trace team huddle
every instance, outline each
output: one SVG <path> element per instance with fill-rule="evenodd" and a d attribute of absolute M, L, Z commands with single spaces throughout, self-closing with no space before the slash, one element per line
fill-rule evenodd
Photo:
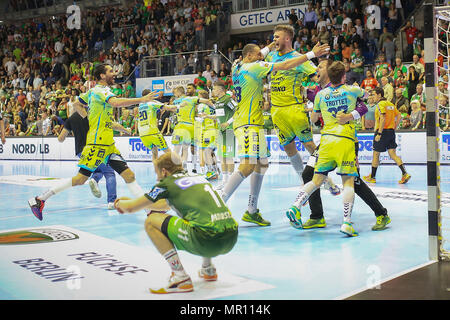
<path fill-rule="evenodd" d="M 284 24 L 274 29 L 274 43 L 261 50 L 257 45 L 249 44 L 244 47 L 241 59 L 233 63 L 232 70 L 233 92 L 228 92 L 222 83 L 214 83 L 211 95 L 206 91 L 196 92 L 194 85 L 174 88 L 174 97 L 168 105 L 158 101 L 158 93 L 145 90 L 140 98 L 119 98 L 112 93 L 111 87 L 114 83 L 114 74 L 110 65 L 98 65 L 93 75 L 99 83 L 80 97 L 75 106 L 78 112 L 88 113 L 89 127 L 86 142 L 78 163 L 79 173 L 28 201 L 33 213 L 41 221 L 45 202 L 52 196 L 71 187 L 84 184 L 101 163 L 106 163 L 122 177 L 134 198 L 120 197 L 113 203 L 118 213 L 129 213 L 144 210 L 147 215 L 145 229 L 150 239 L 169 264 L 172 272 L 167 287 L 149 290 L 153 293 L 160 294 L 193 291 L 192 279 L 185 271 L 176 250 L 183 250 L 202 257 L 202 266 L 197 275 L 206 281 L 216 281 L 218 277 L 212 258 L 230 252 L 238 240 L 238 225 L 226 203 L 245 179 L 250 178 L 250 190 L 247 210 L 242 215 L 243 221 L 265 227 L 271 224 L 258 209 L 258 200 L 264 177 L 269 165 L 263 115 L 263 88 L 265 78 L 270 82 L 271 115 L 279 140 L 299 178 L 300 192 L 285 213 L 288 222 L 296 229 L 326 228 L 320 192 L 321 184 L 334 196 L 342 194 L 343 204 L 343 223 L 339 231 L 350 237 L 359 236 L 351 220 L 355 193 L 373 210 L 377 220 L 372 230 L 384 230 L 390 221 L 387 211 L 360 177 L 357 160 L 358 144 L 354 122 L 368 111 L 362 100 L 368 95 L 361 87 L 345 85 L 345 68 L 343 63 L 320 59 L 317 67 L 311 60 L 328 54 L 329 46 L 318 43 L 309 53 L 302 55 L 292 49 L 293 28 Z M 157 181 L 154 187 L 147 193 L 140 187 L 134 174 L 115 146 L 113 136 L 113 108 L 123 108 L 139 104 L 139 135 L 144 145 L 151 150 Z M 170 148 L 158 128 L 157 112 L 160 108 L 176 112 L 177 117 Z M 313 91 L 306 91 L 300 84 L 303 78 L 316 74 L 320 85 Z M 297 137 L 312 156 L 305 166 L 294 142 Z M 323 123 L 320 144 L 314 144 L 311 123 Z M 342 179 L 342 191 L 327 175 L 334 170 Z M 308 221 L 302 222 L 301 208 L 307 204 L 312 208 Z M 313 101 L 314 106 L 310 117 L 306 105 L 307 100 Z M 190 153 L 194 170 L 188 172 L 188 159 Z M 222 179 L 215 188 L 210 180 Z M 234 158 L 239 158 L 239 166 L 235 169 Z M 178 216 L 167 214 L 172 208 Z"/>

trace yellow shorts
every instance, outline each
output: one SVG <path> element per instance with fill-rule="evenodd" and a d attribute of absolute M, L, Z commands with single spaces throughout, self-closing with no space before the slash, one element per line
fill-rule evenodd
<path fill-rule="evenodd" d="M 94 172 L 101 163 L 107 163 L 111 155 L 114 154 L 120 155 L 120 151 L 115 147 L 115 144 L 107 146 L 103 145 L 87 145 L 83 148 L 78 165 L 80 167 L 90 171 Z"/>
<path fill-rule="evenodd" d="M 267 141 L 266 143 L 265 131 L 263 126 L 242 126 L 234 130 L 235 135 L 238 145 L 238 149 L 237 156 L 240 158 L 267 158 L 268 156 Z"/>
<path fill-rule="evenodd" d="M 355 143 L 352 139 L 338 137 L 330 135 L 322 135 L 320 143 L 318 160 L 315 166 L 315 173 L 326 174 L 337 168 L 336 174 L 343 175 L 358 176 L 356 162 Z"/>
<path fill-rule="evenodd" d="M 175 126 L 172 136 L 172 143 L 173 145 L 186 144 L 193 144 L 194 142 L 194 125 L 192 124 L 184 123 L 180 123 Z"/>
<path fill-rule="evenodd" d="M 151 134 L 143 136 L 140 137 L 142 142 L 146 148 L 150 150 L 154 147 L 156 147 L 160 151 L 166 150 L 168 147 L 164 137 L 161 133 L 154 133 L 156 134 Z"/>
<path fill-rule="evenodd" d="M 298 137 L 300 142 L 305 143 L 313 140 L 313 136 L 311 130 L 311 125 L 308 117 L 304 109 L 303 105 L 292 105 L 294 106 L 280 107 L 272 107 L 271 110 L 272 120 L 278 135 L 280 145 L 284 147 L 295 139 L 295 137 Z"/>
<path fill-rule="evenodd" d="M 215 148 L 217 145 L 217 131 L 219 130 L 213 129 L 203 129 L 200 134 L 199 144 L 196 145 L 200 148 Z"/>

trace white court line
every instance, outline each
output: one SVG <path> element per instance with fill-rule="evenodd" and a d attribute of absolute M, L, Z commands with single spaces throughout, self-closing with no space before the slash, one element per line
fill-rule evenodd
<path fill-rule="evenodd" d="M 379 282 L 380 287 L 382 284 L 399 277 L 419 269 L 437 262 L 438 261 L 430 261 L 420 265 L 410 268 L 399 273 L 393 275 Z M 350 297 L 365 291 L 368 290 L 379 290 L 375 288 L 371 288 L 366 286 L 346 294 L 337 297 L 331 300 L 342 300 Z"/>
<path fill-rule="evenodd" d="M 65 212 L 77 210 L 85 210 L 95 208 L 99 208 L 106 207 L 106 205 L 100 205 L 102 206 L 96 205 L 94 206 L 85 207 L 79 208 L 71 208 L 62 210 L 52 211 L 47 211 L 43 214 L 45 215 L 52 214 L 64 213 Z M 0 217 L 0 221 L 8 220 L 13 219 L 25 217 L 30 216 L 28 215 L 22 215 L 18 216 L 12 216 L 1 218 Z M 30 210 L 30 215 L 34 215 L 33 214 Z"/>

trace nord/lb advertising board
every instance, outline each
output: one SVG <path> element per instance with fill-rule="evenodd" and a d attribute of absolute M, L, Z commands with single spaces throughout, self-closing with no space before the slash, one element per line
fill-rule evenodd
<path fill-rule="evenodd" d="M 73 137 L 68 137 L 63 143 L 59 143 L 56 137 L 34 138 L 8 138 L 5 145 L 0 145 L 0 160 L 76 160 L 74 148 L 74 141 Z M 396 132 L 397 152 L 405 164 L 426 164 L 426 132 Z M 151 150 L 145 147 L 139 137 L 135 136 L 131 137 L 122 137 L 114 137 L 117 147 L 120 151 L 122 156 L 128 161 L 150 161 L 152 157 Z M 359 151 L 358 158 L 360 163 L 365 164 L 370 164 L 372 160 L 373 150 L 373 133 L 360 133 L 358 136 L 358 143 Z M 280 144 L 277 136 L 273 135 L 266 135 L 267 143 L 270 153 L 269 161 L 273 163 L 280 162 L 284 162 L 288 163 L 289 159 Z M 441 163 L 450 164 L 450 133 L 444 133 L 441 137 Z M 309 158 L 309 154 L 297 139 L 296 144 L 305 164 Z M 394 163 L 386 152 L 381 154 L 380 159 L 382 163 Z M 170 135 L 165 137 L 168 146 L 172 148 Z M 320 140 L 320 135 L 314 134 L 314 141 L 318 144 Z"/>
<path fill-rule="evenodd" d="M 267 30 L 270 30 L 272 26 L 279 24 L 287 24 L 289 21 L 288 17 L 290 14 L 292 9 L 294 9 L 296 14 L 299 18 L 303 17 L 307 7 L 306 5 L 299 5 L 295 6 L 287 7 L 268 9 L 269 10 L 254 11 L 232 14 L 231 17 L 231 33 L 243 33 L 252 32 L 252 30 L 248 30 L 255 28 L 268 27 Z"/>

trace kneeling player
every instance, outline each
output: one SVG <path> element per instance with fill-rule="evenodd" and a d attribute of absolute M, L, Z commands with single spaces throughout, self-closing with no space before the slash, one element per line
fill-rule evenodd
<path fill-rule="evenodd" d="M 180 158 L 176 155 L 169 152 L 158 158 L 155 162 L 155 169 L 159 182 L 150 192 L 136 199 L 122 198 L 116 200 L 115 207 L 120 213 L 137 211 L 146 208 L 152 210 L 145 223 L 146 232 L 154 244 L 167 261 L 172 271 L 169 283 L 166 287 L 154 290 L 150 289 L 151 293 L 161 294 L 193 291 L 193 285 L 190 277 L 183 268 L 176 250 L 184 250 L 196 255 L 203 257 L 202 267 L 199 272 L 199 276 L 207 281 L 217 281 L 217 272 L 210 258 L 227 253 L 232 250 L 237 240 L 238 234 L 238 226 L 225 203 L 208 182 L 201 176 L 189 174 L 182 167 Z M 164 212 L 170 209 L 169 205 L 177 212 L 180 217 L 169 215 Z"/>

